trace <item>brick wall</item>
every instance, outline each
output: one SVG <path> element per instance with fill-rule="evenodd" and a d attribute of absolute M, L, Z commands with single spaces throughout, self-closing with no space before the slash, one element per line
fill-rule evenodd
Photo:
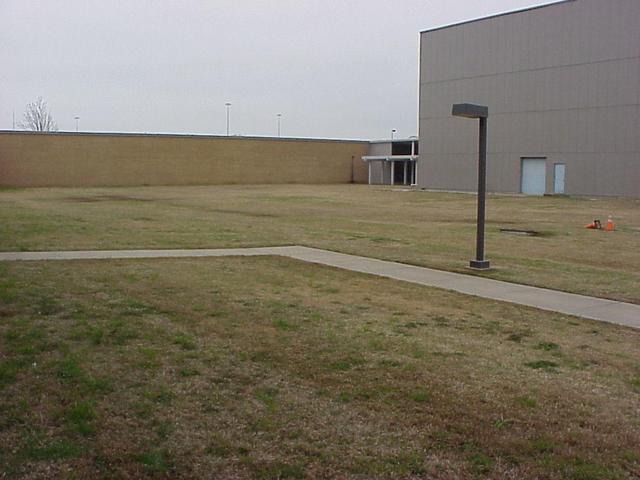
<path fill-rule="evenodd" d="M 176 135 L 116 134 L 0 132 L 0 187 L 57 187 L 61 186 L 78 187 L 105 186 L 300 183 L 318 184 L 331 183 L 367 183 L 367 168 L 360 158 L 368 152 L 368 142 L 244 137 L 223 137 Z"/>

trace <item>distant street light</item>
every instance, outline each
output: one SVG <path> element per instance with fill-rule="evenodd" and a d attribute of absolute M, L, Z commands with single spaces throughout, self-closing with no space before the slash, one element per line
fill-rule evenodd
<path fill-rule="evenodd" d="M 487 129 L 488 107 L 484 106 L 469 104 L 454 104 L 452 110 L 452 115 L 454 116 L 475 119 L 479 119 L 479 149 L 478 172 L 477 225 L 476 252 L 476 259 L 470 262 L 470 266 L 475 269 L 482 270 L 486 270 L 490 269 L 490 262 L 484 259 L 485 208 L 486 198 L 486 167 L 487 145 Z"/>
<path fill-rule="evenodd" d="M 279 113 L 277 115 L 277 136 L 280 137 L 281 135 L 281 119 L 282 115 L 283 114 Z"/>
<path fill-rule="evenodd" d="M 228 102 L 226 104 L 225 102 L 226 112 L 226 135 L 229 136 L 230 132 L 230 108 L 232 104 Z"/>
<path fill-rule="evenodd" d="M 396 129 L 392 129 L 391 132 L 391 139 L 393 142 L 394 138 L 394 134 L 398 131 Z"/>
<path fill-rule="evenodd" d="M 76 132 L 80 131 L 79 130 L 79 121 L 80 117 L 79 116 L 75 116 L 74 118 L 76 123 Z"/>

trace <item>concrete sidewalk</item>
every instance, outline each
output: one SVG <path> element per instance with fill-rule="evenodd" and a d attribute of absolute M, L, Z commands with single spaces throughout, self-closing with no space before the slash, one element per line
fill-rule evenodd
<path fill-rule="evenodd" d="M 203 257 L 279 255 L 318 264 L 449 290 L 465 294 L 527 306 L 636 328 L 640 328 L 640 305 L 626 303 L 494 280 L 480 277 L 437 270 L 301 246 L 219 249 L 167 250 L 66 251 L 54 252 L 0 252 L 0 261 L 72 260 L 105 259 L 180 258 Z"/>

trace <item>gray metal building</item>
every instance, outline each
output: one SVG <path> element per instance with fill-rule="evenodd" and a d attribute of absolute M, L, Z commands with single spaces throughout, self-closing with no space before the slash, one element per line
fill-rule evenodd
<path fill-rule="evenodd" d="M 640 0 L 566 0 L 551 4 L 421 32 L 421 54 L 419 124 L 420 152 L 417 180 L 421 188 L 472 191 L 476 190 L 478 129 L 477 121 L 451 117 L 453 103 L 475 103 L 489 106 L 488 174 L 487 187 L 489 191 L 540 194 L 640 196 Z"/>

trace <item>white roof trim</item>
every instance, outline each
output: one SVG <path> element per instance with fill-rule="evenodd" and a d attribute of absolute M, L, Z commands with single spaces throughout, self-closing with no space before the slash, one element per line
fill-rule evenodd
<path fill-rule="evenodd" d="M 419 140 L 417 136 L 413 136 L 415 137 L 399 138 L 394 138 L 393 140 L 389 139 L 385 140 L 373 140 L 368 143 L 375 144 L 384 144 L 399 143 L 418 142 Z"/>
<path fill-rule="evenodd" d="M 416 161 L 419 157 L 416 155 L 383 155 L 381 156 L 362 156 L 362 160 L 366 162 L 373 161 L 386 161 L 390 162 L 399 161 Z"/>

